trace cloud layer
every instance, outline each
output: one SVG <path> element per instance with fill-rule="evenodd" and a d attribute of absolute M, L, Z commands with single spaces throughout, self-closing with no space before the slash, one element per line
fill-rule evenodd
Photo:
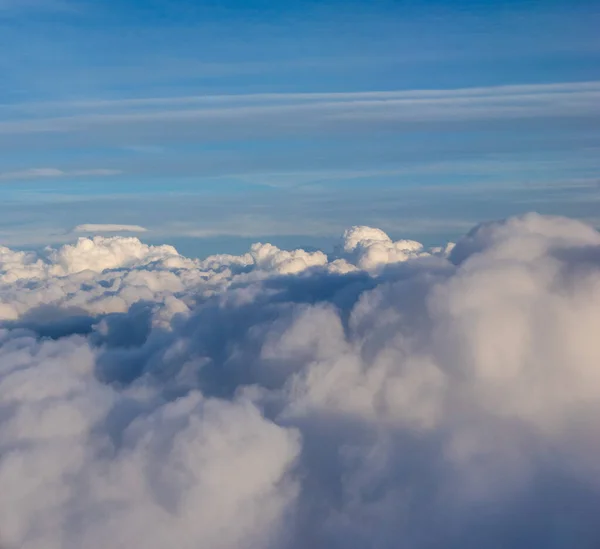
<path fill-rule="evenodd" d="M 244 256 L 218 255 L 200 261 L 182 257 L 172 246 L 147 246 L 135 238 L 96 236 L 38 254 L 0 249 L 0 543 L 6 548 L 198 547 L 299 549 L 308 547 L 433 549 L 562 547 L 595 548 L 600 542 L 597 512 L 600 501 L 600 424 L 600 345 L 597 335 L 600 306 L 600 233 L 578 221 L 532 215 L 477 226 L 454 246 L 426 250 L 415 241 L 393 241 L 379 229 L 358 226 L 348 230 L 331 258 L 319 251 L 285 251 L 268 244 L 255 244 Z"/>
<path fill-rule="evenodd" d="M 51 132 L 77 134 L 79 139 L 93 130 L 97 139 L 113 127 L 125 138 L 156 137 L 157 127 L 176 127 L 187 136 L 218 137 L 231 136 L 233 131 L 266 136 L 286 135 L 292 129 L 298 133 L 309 129 L 344 133 L 350 128 L 389 128 L 396 124 L 470 123 L 483 120 L 524 120 L 540 118 L 586 118 L 598 116 L 597 104 L 600 93 L 600 81 L 584 82 L 464 88 L 464 89 L 356 92 L 342 93 L 274 93 L 176 97 L 138 98 L 115 100 L 15 105 L 18 116 L 0 123 L 0 137 Z"/>

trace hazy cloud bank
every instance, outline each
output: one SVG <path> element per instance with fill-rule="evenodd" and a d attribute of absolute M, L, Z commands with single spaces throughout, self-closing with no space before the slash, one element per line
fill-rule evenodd
<path fill-rule="evenodd" d="M 478 226 L 455 245 L 427 250 L 414 241 L 393 241 L 379 229 L 358 226 L 347 231 L 331 258 L 319 251 L 287 250 L 256 243 L 244 256 L 216 255 L 201 261 L 182 257 L 172 246 L 148 246 L 133 238 L 95 236 L 38 254 L 0 248 L 0 539 L 5 548 L 198 547 L 224 548 L 488 548 L 573 547 L 594 549 L 600 542 L 597 512 L 600 501 L 598 458 L 600 454 L 600 341 L 597 336 L 600 306 L 600 234 L 591 227 L 567 219 L 531 215 Z"/>

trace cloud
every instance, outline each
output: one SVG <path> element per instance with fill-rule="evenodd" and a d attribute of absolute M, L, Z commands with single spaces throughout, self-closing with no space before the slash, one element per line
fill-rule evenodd
<path fill-rule="evenodd" d="M 46 178 L 80 177 L 93 176 L 109 176 L 121 174 L 121 170 L 105 169 L 67 170 L 63 170 L 55 168 L 32 168 L 18 171 L 6 172 L 0 173 L 0 180 L 24 180 Z"/>
<path fill-rule="evenodd" d="M 249 132 L 275 134 L 291 130 L 324 129 L 343 132 L 349 125 L 356 126 L 391 124 L 467 123 L 511 119 L 578 118 L 598 115 L 596 107 L 600 94 L 600 82 L 584 82 L 437 90 L 386 91 L 335 93 L 306 93 L 203 96 L 86 101 L 52 104 L 13 105 L 8 107 L 18 113 L 31 111 L 29 116 L 20 119 L 21 114 L 0 124 L 0 134 L 11 135 L 52 132 L 65 133 L 100 133 L 110 128 L 119 128 L 120 136 L 128 140 L 120 145 L 127 146 L 136 138 L 144 146 L 150 129 L 157 125 L 173 124 L 207 136 L 223 135 L 234 127 L 239 134 L 243 126 Z"/>
<path fill-rule="evenodd" d="M 530 96 L 536 98 L 543 94 L 597 93 L 600 89 L 600 81 L 539 84 L 509 85 L 447 89 L 438 89 L 344 92 L 263 93 L 183 96 L 153 97 L 98 100 L 83 100 L 64 102 L 31 103 L 29 107 L 37 110 L 46 107 L 83 110 L 93 108 L 112 110 L 121 107 L 138 107 L 158 106 L 169 107 L 183 105 L 205 104 L 209 105 L 230 104 L 284 104 L 339 101 L 344 102 L 362 100 L 403 100 L 413 102 L 429 99 L 451 101 L 460 99 L 512 97 L 513 99 Z M 19 111 L 27 110 L 28 104 L 18 104 Z"/>
<path fill-rule="evenodd" d="M 137 225 L 115 224 L 81 224 L 73 228 L 71 232 L 78 233 L 94 233 L 111 232 L 115 233 L 122 232 L 145 232 L 148 230 L 141 226 Z"/>
<path fill-rule="evenodd" d="M 382 230 L 369 227 L 359 226 L 347 230 L 344 234 L 343 245 L 342 249 L 344 254 L 351 258 L 358 267 L 367 270 L 376 268 L 380 265 L 384 266 L 393 263 L 402 262 L 414 257 L 418 257 L 423 248 L 419 242 L 408 240 L 403 240 L 395 242 Z"/>
<path fill-rule="evenodd" d="M 570 219 L 530 215 L 479 225 L 454 245 L 427 250 L 415 241 L 394 241 L 379 228 L 349 228 L 332 255 L 304 250 L 285 251 L 267 243 L 253 245 L 247 254 L 188 259 L 169 246 L 147 246 L 135 238 L 97 236 L 37 253 L 0 248 L 0 486 L 0 540 L 5 548 L 43 549 L 120 546 L 164 547 L 176 539 L 178 547 L 253 548 L 355 548 L 462 549 L 466 547 L 598 547 L 600 532 L 596 518 L 600 497 L 599 475 L 600 349 L 596 332 L 600 302 L 600 235 L 595 229 Z"/>

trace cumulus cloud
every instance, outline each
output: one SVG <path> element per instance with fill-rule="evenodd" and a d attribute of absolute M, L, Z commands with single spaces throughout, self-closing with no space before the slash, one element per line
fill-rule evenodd
<path fill-rule="evenodd" d="M 78 233 L 100 233 L 107 232 L 111 233 L 128 232 L 146 232 L 147 229 L 138 225 L 116 224 L 81 224 L 73 228 L 71 232 Z"/>
<path fill-rule="evenodd" d="M 404 261 L 412 257 L 418 257 L 423 247 L 419 242 L 408 240 L 393 241 L 386 233 L 379 229 L 362 226 L 356 226 L 345 232 L 341 248 L 353 261 L 359 268 L 370 269 L 386 264 Z"/>
<path fill-rule="evenodd" d="M 456 244 L 428 250 L 415 241 L 394 241 L 377 228 L 355 227 L 346 232 L 333 255 L 256 244 L 242 256 L 219 255 L 200 260 L 185 258 L 170 246 L 147 246 L 135 238 L 109 237 L 80 238 L 77 243 L 36 253 L 0 249 L 0 544 L 9 548 L 199 547 L 299 549 L 308 547 L 433 549 L 563 547 L 594 548 L 600 543 L 597 510 L 600 503 L 600 367 L 600 344 L 596 335 L 600 308 L 600 234 L 593 228 L 572 220 L 532 215 L 477 226 Z"/>

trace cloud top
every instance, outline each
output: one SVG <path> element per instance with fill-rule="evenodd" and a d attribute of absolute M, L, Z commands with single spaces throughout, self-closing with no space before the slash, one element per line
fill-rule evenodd
<path fill-rule="evenodd" d="M 0 533 L 3 547 L 34 549 L 104 548 L 108 546 L 187 547 L 300 549 L 305 548 L 460 549 L 467 547 L 596 547 L 600 541 L 597 514 L 600 498 L 599 472 L 600 348 L 596 331 L 600 306 L 600 233 L 580 222 L 533 214 L 478 226 L 455 245 L 427 250 L 416 241 L 396 241 L 378 229 L 357 226 L 347 231 L 333 255 L 256 244 L 244 255 L 216 255 L 200 261 L 183 257 L 171 246 L 147 246 L 135 238 L 97 236 L 36 254 L 0 248 Z"/>

